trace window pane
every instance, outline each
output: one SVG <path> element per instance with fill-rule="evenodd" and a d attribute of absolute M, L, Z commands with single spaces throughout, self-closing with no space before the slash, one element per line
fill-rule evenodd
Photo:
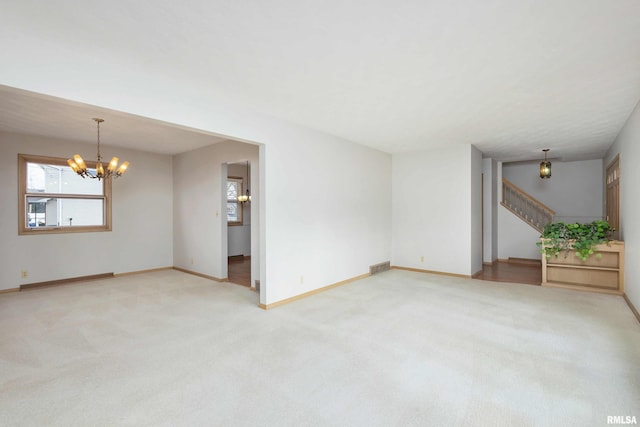
<path fill-rule="evenodd" d="M 237 181 L 233 181 L 229 180 L 228 182 L 227 180 L 227 200 L 237 200 L 239 184 Z"/>
<path fill-rule="evenodd" d="M 238 211 L 239 213 L 239 208 L 238 203 L 229 203 L 231 202 L 227 203 L 227 221 L 230 222 L 238 222 L 239 220 Z"/>
<path fill-rule="evenodd" d="M 64 158 L 59 158 L 18 154 L 18 175 L 24 178 L 19 181 L 19 194 L 24 203 L 19 203 L 19 216 L 21 218 L 18 235 L 78 232 L 111 231 L 110 212 L 111 180 L 85 179 L 73 172 Z"/>
<path fill-rule="evenodd" d="M 33 163 L 27 162 L 27 192 L 34 193 L 40 192 L 45 193 L 71 194 L 94 195 L 103 195 L 103 185 L 102 181 L 83 178 L 75 173 L 67 166 Z M 95 174 L 95 169 L 90 171 Z"/>
<path fill-rule="evenodd" d="M 101 199 L 82 199 L 60 198 L 38 197 L 27 197 L 26 222 L 28 228 L 45 227 L 99 226 L 104 225 L 104 201 Z"/>

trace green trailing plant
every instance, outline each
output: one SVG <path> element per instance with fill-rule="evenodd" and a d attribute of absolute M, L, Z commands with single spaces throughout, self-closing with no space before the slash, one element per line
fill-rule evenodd
<path fill-rule="evenodd" d="M 550 223 L 545 226 L 541 236 L 542 240 L 536 244 L 540 247 L 540 252 L 548 258 L 552 256 L 558 257 L 563 251 L 566 257 L 570 251 L 575 251 L 575 255 L 585 262 L 593 254 L 599 257 L 603 256 L 595 250 L 597 245 L 611 241 L 611 235 L 614 230 L 608 222 L 601 220 L 597 220 L 590 223 L 568 223 L 560 222 Z"/>

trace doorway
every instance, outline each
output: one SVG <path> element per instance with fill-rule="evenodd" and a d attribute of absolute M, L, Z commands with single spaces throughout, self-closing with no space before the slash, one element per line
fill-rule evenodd
<path fill-rule="evenodd" d="M 227 278 L 229 282 L 247 287 L 251 287 L 251 201 L 251 168 L 249 160 L 244 162 L 232 163 L 227 164 L 226 197 L 227 231 Z"/>

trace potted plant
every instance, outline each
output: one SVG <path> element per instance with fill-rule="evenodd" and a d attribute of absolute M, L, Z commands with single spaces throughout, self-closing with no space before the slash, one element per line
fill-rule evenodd
<path fill-rule="evenodd" d="M 562 251 L 566 259 L 570 251 L 575 251 L 575 255 L 585 262 L 593 254 L 599 257 L 602 255 L 597 251 L 597 246 L 601 244 L 610 242 L 612 233 L 614 230 L 608 222 L 601 220 L 597 220 L 590 223 L 572 223 L 556 222 L 547 224 L 544 228 L 541 236 L 541 240 L 536 244 L 540 247 L 540 251 L 548 259 L 555 255 L 556 259 Z"/>

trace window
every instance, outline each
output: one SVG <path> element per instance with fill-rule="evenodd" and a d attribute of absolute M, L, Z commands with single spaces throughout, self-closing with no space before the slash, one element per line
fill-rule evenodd
<path fill-rule="evenodd" d="M 111 180 L 86 179 L 79 176 L 67 165 L 66 159 L 18 154 L 19 182 L 19 234 L 29 234 L 106 231 L 111 231 Z M 96 167 L 91 162 L 87 162 L 87 167 Z"/>
<path fill-rule="evenodd" d="M 242 178 L 236 177 L 227 177 L 227 219 L 228 225 L 242 225 L 243 220 L 242 215 L 242 204 L 237 201 L 238 195 L 243 194 L 242 186 L 243 182 Z"/>

